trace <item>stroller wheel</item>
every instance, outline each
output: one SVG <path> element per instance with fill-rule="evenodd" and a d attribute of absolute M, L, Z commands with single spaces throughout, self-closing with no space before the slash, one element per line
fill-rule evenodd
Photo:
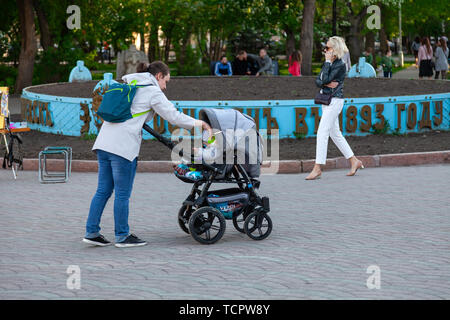
<path fill-rule="evenodd" d="M 191 216 L 193 211 L 192 206 L 183 205 L 179 210 L 178 215 L 178 222 L 180 227 L 185 233 L 189 234 L 189 219 Z"/>
<path fill-rule="evenodd" d="M 203 244 L 212 244 L 220 240 L 224 233 L 225 232 L 226 224 L 225 218 L 223 216 L 217 209 L 210 207 L 202 207 L 193 213 L 189 220 L 189 231 L 192 237 L 197 241 Z"/>
<path fill-rule="evenodd" d="M 242 233 L 246 233 L 244 229 L 244 223 L 248 215 L 249 214 L 245 212 L 233 217 L 232 219 L 233 223 L 233 224 L 236 230 Z"/>
<path fill-rule="evenodd" d="M 270 217 L 265 213 L 253 212 L 245 219 L 244 228 L 245 232 L 248 236 L 254 240 L 262 240 L 269 236 L 272 230 L 272 222 Z"/>

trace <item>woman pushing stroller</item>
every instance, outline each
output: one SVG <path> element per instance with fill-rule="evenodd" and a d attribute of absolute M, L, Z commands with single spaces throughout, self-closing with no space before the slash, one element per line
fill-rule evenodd
<path fill-rule="evenodd" d="M 170 71 L 167 65 L 160 61 L 156 61 L 147 66 L 141 63 L 137 73 L 126 75 L 122 77 L 125 83 L 133 83 L 144 86 L 137 89 L 136 94 L 132 102 L 130 111 L 133 117 L 123 122 L 115 123 L 104 121 L 92 150 L 97 153 L 98 163 L 98 188 L 91 202 L 89 213 L 86 224 L 86 231 L 83 242 L 94 245 L 105 246 L 112 244 L 100 232 L 100 221 L 105 206 L 114 189 L 115 192 L 114 209 L 115 247 L 129 247 L 145 245 L 147 243 L 135 235 L 130 233 L 128 224 L 129 202 L 137 166 L 137 160 L 142 139 L 142 128 L 144 124 L 152 119 L 155 113 L 173 125 L 188 129 L 195 127 L 200 127 L 211 132 L 210 126 L 204 121 L 195 119 L 178 111 L 162 92 L 165 88 L 170 79 Z"/>

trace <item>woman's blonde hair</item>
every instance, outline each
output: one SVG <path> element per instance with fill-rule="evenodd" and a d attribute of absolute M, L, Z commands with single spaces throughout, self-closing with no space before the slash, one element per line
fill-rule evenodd
<path fill-rule="evenodd" d="M 332 43 L 333 51 L 336 57 L 340 59 L 349 51 L 345 43 L 345 41 L 342 37 L 334 36 L 328 39 Z"/>

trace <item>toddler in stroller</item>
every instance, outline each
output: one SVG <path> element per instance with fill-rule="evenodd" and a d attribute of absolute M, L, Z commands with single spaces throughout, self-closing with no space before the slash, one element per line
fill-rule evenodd
<path fill-rule="evenodd" d="M 174 167 L 174 174 L 182 181 L 193 184 L 191 191 L 179 211 L 178 216 L 179 225 L 183 231 L 189 234 L 197 241 L 203 244 L 213 244 L 222 238 L 226 227 L 226 220 L 232 220 L 235 228 L 240 232 L 245 233 L 254 240 L 262 240 L 269 236 L 272 230 L 272 222 L 268 214 L 270 210 L 269 197 L 260 197 L 257 192 L 260 185 L 259 177 L 263 151 L 263 145 L 253 119 L 233 109 L 217 109 L 210 108 L 200 110 L 199 118 L 209 124 L 213 129 L 213 137 L 203 135 L 204 147 L 196 150 L 189 160 L 183 158 L 182 163 Z M 160 141 L 170 148 L 174 149 L 174 144 L 154 131 L 148 125 L 144 125 L 144 129 L 152 134 Z M 209 190 L 213 183 L 237 184 L 237 187 L 214 190 Z"/>

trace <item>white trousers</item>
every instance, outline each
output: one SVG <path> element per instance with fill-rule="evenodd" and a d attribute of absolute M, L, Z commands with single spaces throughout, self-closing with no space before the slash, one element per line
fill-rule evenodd
<path fill-rule="evenodd" d="M 316 154 L 316 164 L 320 164 L 323 165 L 326 163 L 329 136 L 347 160 L 354 155 L 350 147 L 340 130 L 339 123 L 339 115 L 343 108 L 344 103 L 344 99 L 340 98 L 333 98 L 329 106 L 322 105 L 322 114 L 317 133 Z"/>

